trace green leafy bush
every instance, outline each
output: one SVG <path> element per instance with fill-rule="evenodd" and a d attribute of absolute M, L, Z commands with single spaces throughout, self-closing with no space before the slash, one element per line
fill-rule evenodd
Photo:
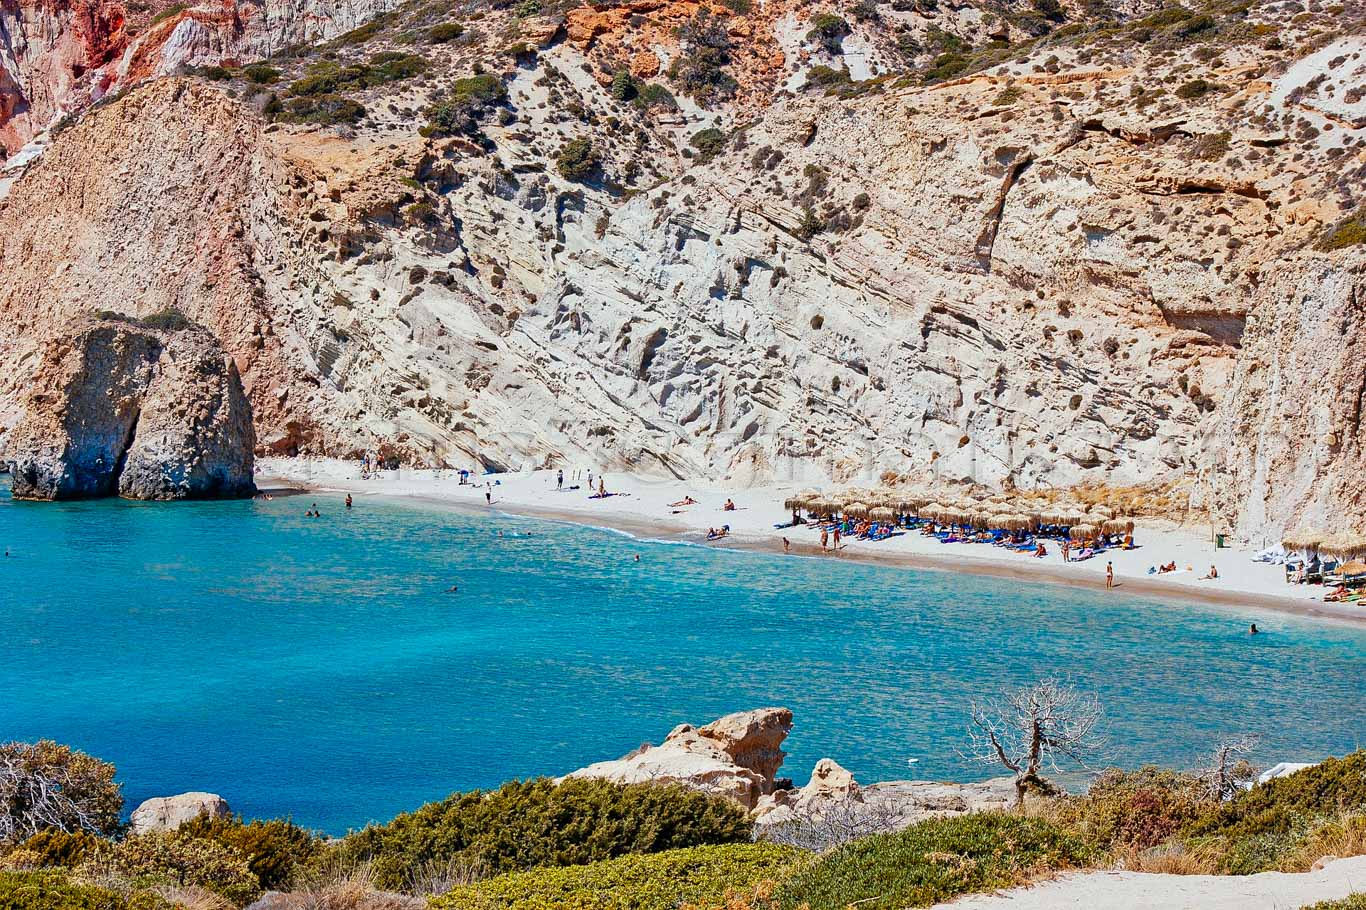
<path fill-rule="evenodd" d="M 972 62 L 971 58 L 962 54 L 950 52 L 938 55 L 925 73 L 925 80 L 931 82 L 951 78 L 964 72 L 970 67 Z"/>
<path fill-rule="evenodd" d="M 1099 775 L 1085 795 L 1065 798 L 1057 804 L 1057 821 L 1100 849 L 1134 848 L 1142 850 L 1162 844 L 1182 829 L 1219 805 L 1200 781 L 1191 776 L 1155 767 L 1149 766 L 1130 772 L 1112 768 Z"/>
<path fill-rule="evenodd" d="M 679 39 L 688 49 L 672 63 L 669 73 L 681 90 L 704 106 L 716 101 L 726 100 L 735 94 L 738 84 L 724 68 L 731 63 L 729 53 L 731 42 L 724 23 L 703 9 L 679 29 Z"/>
<path fill-rule="evenodd" d="M 822 12 L 811 19 L 812 28 L 806 34 L 806 40 L 832 54 L 838 54 L 842 52 L 842 41 L 851 31 L 848 22 L 840 16 L 827 12 Z"/>
<path fill-rule="evenodd" d="M 239 818 L 216 818 L 202 815 L 177 829 L 185 837 L 208 840 L 234 850 L 247 860 L 248 867 L 264 890 L 277 890 L 290 885 L 297 873 L 322 857 L 326 850 L 324 842 L 314 834 L 286 820 L 252 821 L 246 824 Z"/>
<path fill-rule="evenodd" d="M 315 96 L 293 98 L 284 106 L 283 117 L 294 122 L 328 125 L 356 123 L 366 115 L 366 110 L 360 103 L 336 94 L 323 94 Z"/>
<path fill-rule="evenodd" d="M 40 831 L 17 846 L 17 850 L 24 852 L 33 859 L 33 865 L 42 868 L 60 867 L 74 868 L 96 851 L 102 841 L 93 835 L 84 831 L 70 832 L 50 828 Z"/>
<path fill-rule="evenodd" d="M 21 842 L 48 827 L 71 831 L 84 830 L 107 835 L 118 832 L 123 801 L 119 784 L 113 782 L 116 770 L 113 765 L 48 739 L 34 743 L 0 743 L 0 764 L 8 767 L 6 786 L 0 789 L 0 844 Z"/>
<path fill-rule="evenodd" d="M 586 138 L 579 138 L 570 141 L 563 146 L 556 159 L 556 167 L 560 174 L 568 180 L 581 181 L 588 179 L 599 167 L 600 159 L 590 140 Z"/>
<path fill-rule="evenodd" d="M 30 873 L 12 873 L 0 872 L 0 907 L 4 910 L 171 910 L 170 904 L 152 894 L 138 891 L 128 895 L 98 887 L 75 883 L 63 874 L 50 872 Z"/>
<path fill-rule="evenodd" d="M 667 849 L 747 841 L 752 826 L 743 810 L 728 801 L 672 786 L 621 785 L 599 780 L 569 779 L 558 785 L 549 779 L 509 783 L 496 790 L 458 794 L 397 817 L 387 825 L 370 827 L 349 836 L 340 847 L 343 860 L 371 861 L 378 886 L 392 888 L 403 886 L 411 869 L 454 860 L 476 862 L 494 874 L 541 866 L 583 864 L 629 854 L 658 852 Z"/>
<path fill-rule="evenodd" d="M 614 99 L 624 102 L 634 100 L 639 95 L 640 85 L 633 75 L 627 70 L 619 70 L 614 75 L 610 89 L 610 93 Z"/>
<path fill-rule="evenodd" d="M 724 150 L 727 143 L 727 136 L 719 129 L 713 127 L 704 129 L 692 135 L 689 141 L 690 145 L 698 150 L 701 161 L 706 162 Z"/>
<path fill-rule="evenodd" d="M 426 71 L 429 65 L 428 61 L 419 55 L 396 52 L 383 52 L 372 57 L 368 63 L 360 63 L 343 66 L 333 61 L 323 61 L 310 65 L 306 75 L 290 85 L 290 93 L 296 96 L 332 94 L 343 91 L 361 90 L 409 78 Z"/>
<path fill-rule="evenodd" d="M 79 872 L 86 877 L 96 879 L 111 877 L 126 879 L 139 888 L 164 885 L 202 887 L 240 905 L 250 902 L 261 890 L 258 879 L 251 871 L 245 857 L 235 849 L 210 840 L 197 838 L 177 830 L 166 832 L 151 832 L 129 837 L 111 845 L 104 846 L 81 866 Z"/>
<path fill-rule="evenodd" d="M 763 881 L 785 879 L 803 862 L 805 855 L 789 847 L 747 843 L 693 847 L 646 855 L 632 855 L 585 865 L 539 869 L 507 874 L 456 889 L 433 901 L 433 910 L 657 910 L 674 910 L 681 905 L 719 902 L 729 890 L 750 888 Z"/>
<path fill-rule="evenodd" d="M 1321 237 L 1316 245 L 1319 250 L 1328 252 L 1366 243 L 1366 210 L 1363 210 L 1335 225 Z"/>
<path fill-rule="evenodd" d="M 1340 759 L 1332 757 L 1317 765 L 1254 787 L 1231 801 L 1221 805 L 1187 828 L 1186 833 L 1192 835 L 1224 835 L 1237 838 L 1269 833 L 1287 834 L 1308 819 L 1332 816 L 1345 812 L 1366 810 L 1366 750 L 1360 750 Z"/>
<path fill-rule="evenodd" d="M 282 72 L 275 67 L 262 63 L 248 65 L 242 69 L 242 73 L 248 80 L 256 84 L 265 85 L 278 82 Z"/>
<path fill-rule="evenodd" d="M 964 894 L 1012 885 L 1036 874 L 1082 864 L 1090 854 L 1080 840 L 1043 820 L 999 813 L 982 813 L 923 822 L 897 833 L 872 835 L 835 850 L 782 884 L 777 892 L 781 908 L 807 907 L 811 910 L 843 910 L 852 904 L 863 910 L 900 910 L 905 907 L 928 906 Z"/>
<path fill-rule="evenodd" d="M 1175 90 L 1176 96 L 1186 100 L 1198 100 L 1217 88 L 1214 84 L 1202 78 L 1198 78 L 1184 83 Z"/>
<path fill-rule="evenodd" d="M 433 43 L 448 43 L 461 37 L 465 32 L 464 26 L 457 22 L 445 22 L 434 26 L 428 30 L 427 37 Z"/>
<path fill-rule="evenodd" d="M 480 74 L 456 80 L 444 98 L 427 108 L 428 124 L 422 131 L 429 136 L 450 136 L 477 131 L 480 118 L 503 102 L 507 96 L 506 88 L 500 78 L 490 74 Z"/>
<path fill-rule="evenodd" d="M 677 109 L 678 105 L 674 95 L 665 87 L 657 83 L 647 83 L 640 89 L 640 93 L 635 102 L 649 108 L 657 107 L 672 110 Z"/>
<path fill-rule="evenodd" d="M 162 331 L 180 331 L 197 325 L 188 316 L 178 309 L 174 308 L 168 308 L 151 314 L 138 320 L 145 327 Z"/>
<path fill-rule="evenodd" d="M 1366 910 L 1366 892 L 1351 895 L 1339 900 L 1324 901 L 1301 909 L 1303 910 Z"/>

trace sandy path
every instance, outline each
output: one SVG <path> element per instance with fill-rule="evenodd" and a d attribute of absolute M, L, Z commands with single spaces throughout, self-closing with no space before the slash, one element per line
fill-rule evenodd
<path fill-rule="evenodd" d="M 936 906 L 948 910 L 1294 910 L 1323 900 L 1338 899 L 1358 891 L 1366 891 L 1366 856 L 1337 860 L 1318 871 L 1297 874 L 1265 873 L 1247 876 L 1187 876 L 1116 872 L 1098 872 L 1067 875 L 1035 886 L 988 895 L 975 896 Z"/>
<path fill-rule="evenodd" d="M 470 485 L 460 486 L 456 472 L 401 469 L 363 480 L 357 463 L 318 459 L 261 459 L 260 484 L 276 480 L 318 489 L 345 490 L 355 493 L 415 497 L 473 508 L 488 508 L 485 484 L 491 484 L 491 508 L 511 513 L 535 515 L 621 529 L 642 536 L 685 539 L 704 544 L 707 528 L 730 525 L 730 537 L 714 544 L 780 551 L 787 536 L 794 555 L 890 562 L 916 567 L 1103 588 L 1106 562 L 1113 562 L 1118 588 L 1125 593 L 1217 603 L 1244 608 L 1275 610 L 1325 618 L 1366 622 L 1366 607 L 1321 603 L 1322 587 L 1286 585 L 1282 567 L 1251 562 L 1251 552 L 1215 548 L 1210 541 L 1187 531 L 1140 528 L 1135 533 L 1138 550 L 1108 553 L 1088 561 L 1064 563 L 1056 546 L 1042 559 L 980 544 L 944 545 L 915 531 L 882 542 L 846 541 L 838 554 L 821 555 L 817 531 L 808 528 L 776 529 L 788 516 L 781 504 L 798 484 L 735 489 L 694 481 L 657 480 L 614 473 L 606 475 L 608 499 L 590 499 L 584 473 L 566 474 L 565 488 L 578 484 L 579 490 L 557 490 L 554 470 L 473 477 Z M 1181 570 L 1173 575 L 1149 576 L 1148 567 L 1175 561 Z M 1212 564 L 1218 567 L 1218 580 L 1200 580 Z M 698 500 L 697 506 L 672 507 L 686 495 Z M 735 512 L 721 508 L 728 497 L 736 503 Z"/>

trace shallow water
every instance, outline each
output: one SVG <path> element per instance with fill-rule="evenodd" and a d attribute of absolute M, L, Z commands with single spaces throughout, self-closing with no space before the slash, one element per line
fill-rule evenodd
<path fill-rule="evenodd" d="M 49 737 L 116 762 L 128 801 L 196 789 L 218 792 L 247 817 L 281 816 L 337 833 L 458 790 L 490 786 L 513 777 L 560 773 L 659 739 L 678 721 L 702 722 L 734 710 L 777 703 L 797 713 L 785 771 L 802 783 L 817 758 L 832 755 L 864 781 L 911 776 L 970 780 L 987 774 L 958 757 L 969 699 L 1054 672 L 1100 694 L 1114 761 L 1188 763 L 1222 731 L 1259 731 L 1265 760 L 1309 759 L 1353 749 L 1366 740 L 1366 629 L 1005 580 L 637 541 L 614 532 L 360 497 L 350 514 L 335 496 L 205 504 L 19 503 L 0 490 L 0 541 L 13 555 L 0 561 L 0 740 Z M 302 517 L 315 498 L 325 517 Z M 1269 634 L 1247 636 L 1252 618 Z"/>

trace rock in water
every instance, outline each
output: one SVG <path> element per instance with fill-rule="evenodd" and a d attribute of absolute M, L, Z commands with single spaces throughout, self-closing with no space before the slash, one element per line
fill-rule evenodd
<path fill-rule="evenodd" d="M 572 773 L 569 777 L 602 778 L 623 783 L 679 783 L 690 788 L 726 797 L 747 808 L 753 809 L 762 796 L 773 792 L 776 773 L 785 756 L 780 746 L 792 728 L 792 712 L 784 708 L 765 708 L 728 715 L 701 728 L 686 723 L 675 727 L 660 746 L 646 746 L 618 760 L 596 763 Z"/>
<path fill-rule="evenodd" d="M 132 833 L 137 834 L 153 831 L 165 831 L 174 830 L 202 815 L 206 815 L 212 818 L 227 817 L 231 811 L 227 802 L 220 795 L 204 792 L 190 792 L 173 796 L 152 798 L 144 801 L 131 813 L 130 820 Z"/>
<path fill-rule="evenodd" d="M 255 492 L 253 476 L 255 439 L 250 406 L 235 366 L 209 331 L 180 318 L 138 319 L 106 316 L 81 318 L 45 345 L 21 419 L 6 441 L 15 498 L 53 500 L 111 496 L 150 500 L 247 497 Z"/>

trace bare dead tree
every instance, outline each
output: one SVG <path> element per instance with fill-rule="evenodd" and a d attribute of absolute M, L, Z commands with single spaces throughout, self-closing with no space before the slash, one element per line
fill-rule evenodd
<path fill-rule="evenodd" d="M 1253 734 L 1242 734 L 1222 738 L 1212 753 L 1207 758 L 1204 764 L 1195 770 L 1196 777 L 1208 788 L 1210 796 L 1221 801 L 1231 799 L 1257 778 L 1259 771 L 1247 758 L 1256 748 L 1260 741 L 1260 736 Z"/>
<path fill-rule="evenodd" d="M 19 842 L 43 829 L 56 829 L 69 832 L 81 830 L 108 835 L 118 829 L 122 800 L 118 785 L 113 780 L 115 767 L 90 756 L 50 741 L 0 743 L 0 844 Z"/>
<path fill-rule="evenodd" d="M 964 756 L 982 765 L 1002 765 L 1014 775 L 1017 807 L 1022 807 L 1029 789 L 1051 792 L 1053 787 L 1042 774 L 1044 768 L 1060 772 L 1062 762 L 1067 761 L 1085 768 L 1089 757 L 1100 752 L 1103 742 L 1096 730 L 1103 711 L 1098 700 L 1054 679 L 1048 679 L 1034 685 L 1006 693 L 998 699 L 972 703 L 969 747 Z"/>

